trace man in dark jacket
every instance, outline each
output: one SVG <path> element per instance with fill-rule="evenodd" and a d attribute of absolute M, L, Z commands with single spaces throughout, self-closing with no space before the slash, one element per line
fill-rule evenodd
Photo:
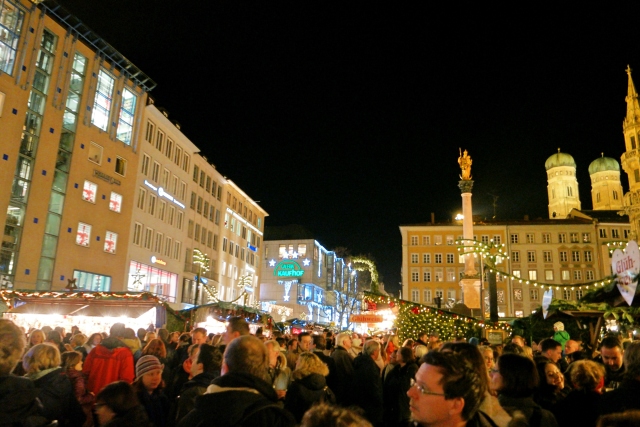
<path fill-rule="evenodd" d="M 353 363 L 354 371 L 353 380 L 351 384 L 351 394 L 354 404 L 360 407 L 364 410 L 364 414 L 374 427 L 381 427 L 383 424 L 383 393 L 380 369 L 376 362 L 380 354 L 381 348 L 380 343 L 374 339 L 370 339 L 365 342 L 361 353 L 355 359 Z"/>
<path fill-rule="evenodd" d="M 326 382 L 330 389 L 333 391 L 338 381 L 337 377 L 335 361 L 330 357 L 323 353 L 326 348 L 326 338 L 322 335 L 313 335 L 313 353 L 329 368 L 329 373 L 326 377 Z"/>
<path fill-rule="evenodd" d="M 410 387 L 411 382 L 418 370 L 418 366 L 414 359 L 412 350 L 403 346 L 398 351 L 396 357 L 397 366 L 391 370 L 385 379 L 383 384 L 384 418 L 384 425 L 387 427 L 393 427 L 408 426 L 411 415 L 407 393 Z"/>
<path fill-rule="evenodd" d="M 242 335 L 229 342 L 226 347 L 221 368 L 222 376 L 216 378 L 208 388 L 205 394 L 196 398 L 194 409 L 179 422 L 178 427 L 200 426 L 205 427 L 220 427 L 240 425 L 256 427 L 295 427 L 295 420 L 292 415 L 277 404 L 278 398 L 274 389 L 265 379 L 268 365 L 267 349 L 261 340 L 251 335 Z"/>
<path fill-rule="evenodd" d="M 354 371 L 353 368 L 353 360 L 349 354 L 348 350 L 351 348 L 351 339 L 349 334 L 344 332 L 337 335 L 336 340 L 336 345 L 331 355 L 331 357 L 335 363 L 337 381 L 334 382 L 335 388 L 331 387 L 336 397 L 337 403 L 343 406 L 349 406 L 351 403 L 349 385 L 351 383 Z"/>

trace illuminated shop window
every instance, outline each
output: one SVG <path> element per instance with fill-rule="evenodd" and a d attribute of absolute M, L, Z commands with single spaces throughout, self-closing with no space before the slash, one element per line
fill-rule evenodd
<path fill-rule="evenodd" d="M 97 184 L 86 180 L 84 181 L 83 190 L 83 200 L 93 203 L 95 203 L 97 191 Z"/>
<path fill-rule="evenodd" d="M 114 192 L 111 192 L 110 198 L 109 209 L 112 211 L 119 213 L 121 212 L 122 200 L 122 195 L 119 194 Z"/>
<path fill-rule="evenodd" d="M 169 302 L 176 302 L 176 296 L 178 275 L 171 272 L 133 261 L 131 261 L 129 271 L 127 290 L 138 292 L 149 292 L 154 294 L 163 300 Z"/>
<path fill-rule="evenodd" d="M 112 232 L 110 231 L 106 231 L 105 239 L 104 244 L 104 251 L 110 253 L 115 254 L 116 250 L 117 240 L 118 236 L 117 233 Z"/>
<path fill-rule="evenodd" d="M 79 222 L 77 231 L 76 240 L 76 244 L 83 246 L 88 247 L 89 245 L 91 234 L 91 225 L 85 223 Z"/>
<path fill-rule="evenodd" d="M 90 291 L 100 291 L 105 292 L 111 290 L 111 277 L 93 273 L 78 270 L 74 270 L 73 276 L 76 280 L 76 285 L 78 289 Z"/>

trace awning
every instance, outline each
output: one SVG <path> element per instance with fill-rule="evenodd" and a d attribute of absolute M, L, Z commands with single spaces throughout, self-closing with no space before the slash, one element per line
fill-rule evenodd
<path fill-rule="evenodd" d="M 34 304 L 26 303 L 7 311 L 8 313 L 25 314 L 61 315 L 72 315 L 88 306 L 87 304 L 56 304 L 52 303 L 48 304 Z"/>
<path fill-rule="evenodd" d="M 99 305 L 94 303 L 71 315 L 107 317 L 118 317 L 137 318 L 148 312 L 156 306 L 134 306 L 130 305 L 126 306 L 120 305 Z"/>
<path fill-rule="evenodd" d="M 8 313 L 19 314 L 61 315 L 70 316 L 86 316 L 109 317 L 125 317 L 133 319 L 137 318 L 141 316 L 158 305 L 153 303 L 145 304 L 121 304 L 104 301 L 91 301 L 90 305 L 85 302 L 71 303 L 36 303 L 28 302 L 12 309 L 8 310 Z"/>

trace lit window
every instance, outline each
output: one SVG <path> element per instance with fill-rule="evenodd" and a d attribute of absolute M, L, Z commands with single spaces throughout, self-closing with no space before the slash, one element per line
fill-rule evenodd
<path fill-rule="evenodd" d="M 84 181 L 83 192 L 83 200 L 93 203 L 95 203 L 97 191 L 97 184 L 93 183 L 89 181 Z"/>
<path fill-rule="evenodd" d="M 119 213 L 121 212 L 122 200 L 122 195 L 119 194 L 114 192 L 111 192 L 110 198 L 109 209 L 112 211 Z"/>
<path fill-rule="evenodd" d="M 548 281 L 552 281 L 554 279 L 554 275 L 553 270 L 545 270 L 545 280 Z"/>
<path fill-rule="evenodd" d="M 110 231 L 106 231 L 105 239 L 104 244 L 104 250 L 105 252 L 115 254 L 116 250 L 117 240 L 118 234 Z"/>
<path fill-rule="evenodd" d="M 531 280 L 537 280 L 537 270 L 529 270 L 528 272 L 530 281 Z"/>
<path fill-rule="evenodd" d="M 89 145 L 88 156 L 89 160 L 95 163 L 100 164 L 101 164 L 102 161 L 103 147 L 93 142 Z"/>
<path fill-rule="evenodd" d="M 123 90 L 120 113 L 116 137 L 121 141 L 128 145 L 131 144 L 132 133 L 137 99 L 134 93 L 125 88 Z"/>
<path fill-rule="evenodd" d="M 113 102 L 113 94 L 115 79 L 111 76 L 102 70 L 99 71 L 92 115 L 91 119 L 91 123 L 104 131 L 107 130 L 109 123 L 109 119 Z"/>
<path fill-rule="evenodd" d="M 122 176 L 125 176 L 126 172 L 126 160 L 120 157 L 116 157 L 115 168 L 115 173 L 116 173 Z"/>
<path fill-rule="evenodd" d="M 0 2 L 1 35 L 0 40 L 0 72 L 12 75 L 15 62 L 16 64 L 17 49 L 19 45 L 20 33 L 22 28 L 25 13 L 11 2 Z"/>
<path fill-rule="evenodd" d="M 83 246 L 88 247 L 89 245 L 91 234 L 91 225 L 85 223 L 79 222 L 78 226 L 76 238 L 76 244 Z"/>

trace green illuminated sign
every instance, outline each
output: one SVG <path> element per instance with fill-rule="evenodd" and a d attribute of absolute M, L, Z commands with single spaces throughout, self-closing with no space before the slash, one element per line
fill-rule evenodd
<path fill-rule="evenodd" d="M 284 260 L 279 262 L 274 269 L 274 276 L 283 277 L 301 277 L 304 273 L 304 271 L 298 262 L 291 260 Z"/>

